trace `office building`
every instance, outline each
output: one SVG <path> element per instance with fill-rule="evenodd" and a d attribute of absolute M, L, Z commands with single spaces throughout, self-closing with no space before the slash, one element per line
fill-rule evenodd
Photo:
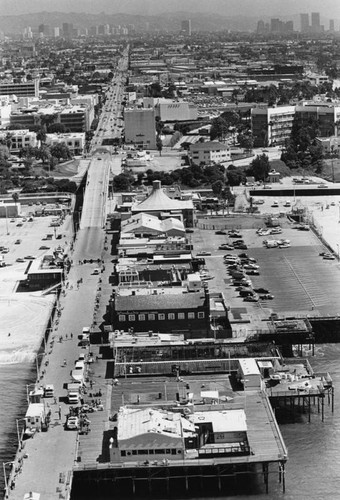
<path fill-rule="evenodd" d="M 183 33 L 184 34 L 188 36 L 191 36 L 192 31 L 191 28 L 191 21 L 190 19 L 188 20 L 183 20 L 181 23 L 181 30 Z"/>
<path fill-rule="evenodd" d="M 309 20 L 309 14 L 307 13 L 302 13 L 301 12 L 300 17 L 301 33 L 308 33 L 310 29 Z"/>
<path fill-rule="evenodd" d="M 290 136 L 292 128 L 295 112 L 295 106 L 279 106 L 277 107 L 265 107 L 253 108 L 251 111 L 252 132 L 254 137 L 254 143 L 255 147 L 263 147 L 268 146 L 283 145 Z"/>
<path fill-rule="evenodd" d="M 156 140 L 155 117 L 155 112 L 153 108 L 146 109 L 142 108 L 138 109 L 128 109 L 124 111 L 125 133 L 125 142 L 128 144 L 134 144 L 144 149 L 156 149 Z"/>
<path fill-rule="evenodd" d="M 72 38 L 73 34 L 73 24 L 71 23 L 63 23 L 62 27 L 63 35 L 66 38 Z"/>
<path fill-rule="evenodd" d="M 312 12 L 311 17 L 311 29 L 312 33 L 318 33 L 321 31 L 320 18 L 320 13 L 314 12 Z"/>

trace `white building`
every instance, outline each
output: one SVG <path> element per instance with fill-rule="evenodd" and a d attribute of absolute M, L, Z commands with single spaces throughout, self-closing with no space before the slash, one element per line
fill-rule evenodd
<path fill-rule="evenodd" d="M 251 112 L 252 132 L 254 137 L 254 146 L 258 147 L 280 145 L 284 144 L 286 140 L 290 138 L 292 128 L 295 114 L 295 106 L 278 106 L 276 107 L 257 107 L 252 109 Z"/>
<path fill-rule="evenodd" d="M 146 213 L 139 213 L 124 221 L 122 221 L 121 234 L 128 233 L 143 236 L 147 235 L 149 236 L 165 234 L 168 236 L 185 236 L 185 228 L 182 221 L 172 217 L 161 220 L 157 217 Z"/>
<path fill-rule="evenodd" d="M 31 132 L 25 128 L 21 130 L 16 130 L 6 131 L 0 132 L 0 138 L 3 139 L 10 135 L 11 142 L 9 149 L 11 153 L 18 153 L 22 148 L 30 146 L 35 147 L 37 146 L 36 132 Z"/>
<path fill-rule="evenodd" d="M 85 133 L 61 133 L 57 134 L 46 134 L 46 145 L 53 146 L 57 144 L 65 144 L 73 155 L 82 155 L 84 151 L 85 143 Z"/>
<path fill-rule="evenodd" d="M 194 163 L 198 164 L 203 163 L 207 164 L 212 163 L 218 163 L 228 161 L 230 161 L 231 157 L 230 151 L 229 147 L 225 145 L 218 142 L 212 141 L 207 142 L 198 142 L 194 144 L 190 145 L 190 153 L 191 159 Z"/>

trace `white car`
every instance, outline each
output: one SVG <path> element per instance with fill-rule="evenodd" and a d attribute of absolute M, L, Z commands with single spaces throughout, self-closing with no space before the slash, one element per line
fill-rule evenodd
<path fill-rule="evenodd" d="M 79 427 L 79 418 L 75 416 L 70 416 L 67 420 L 67 421 L 66 425 L 67 429 L 72 430 L 77 430 Z"/>

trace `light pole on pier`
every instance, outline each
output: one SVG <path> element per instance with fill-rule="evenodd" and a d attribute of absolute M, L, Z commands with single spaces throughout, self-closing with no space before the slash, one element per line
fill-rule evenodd
<path fill-rule="evenodd" d="M 12 461 L 8 461 L 10 462 L 3 462 L 3 471 L 5 487 L 5 498 L 8 498 L 8 483 L 6 470 L 6 466 L 8 465 L 12 465 L 15 463 Z"/>
<path fill-rule="evenodd" d="M 19 422 L 24 421 L 25 421 L 25 418 L 19 418 L 17 419 L 16 420 L 16 424 L 17 434 L 18 442 L 19 452 L 21 449 L 21 434 L 19 426 Z"/>

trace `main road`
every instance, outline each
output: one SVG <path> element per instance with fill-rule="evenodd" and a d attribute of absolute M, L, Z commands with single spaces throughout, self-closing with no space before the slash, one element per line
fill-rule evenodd
<path fill-rule="evenodd" d="M 115 175 L 120 172 L 120 159 L 118 154 L 112 157 L 110 149 L 95 144 L 92 149 L 92 159 L 90 163 L 84 197 L 83 210 L 79 229 L 71 256 L 73 262 L 62 291 L 58 305 L 60 315 L 49 340 L 50 344 L 44 359 L 49 362 L 42 365 L 45 374 L 39 376 L 38 384 L 53 383 L 57 402 L 45 400 L 45 404 L 51 409 L 51 424 L 47 433 L 38 433 L 32 438 L 26 441 L 23 449 L 19 450 L 13 464 L 6 497 L 21 500 L 32 492 L 40 494 L 40 498 L 46 500 L 56 500 L 62 498 L 70 498 L 73 466 L 77 457 L 77 433 L 65 431 L 64 426 L 69 409 L 66 400 L 65 384 L 71 381 L 70 372 L 79 353 L 78 336 L 83 326 L 90 326 L 95 320 L 101 288 L 105 288 L 109 273 L 109 265 L 101 277 L 92 273 L 96 263 L 84 265 L 80 263 L 85 259 L 98 259 L 110 262 L 110 254 L 104 248 L 107 197 L 110 172 Z M 123 71 L 127 66 L 127 48 L 118 66 L 117 76 L 120 90 L 109 93 L 103 118 L 107 118 L 119 111 L 123 93 L 120 85 L 123 81 Z M 113 82 L 113 88 L 118 86 Z"/>

